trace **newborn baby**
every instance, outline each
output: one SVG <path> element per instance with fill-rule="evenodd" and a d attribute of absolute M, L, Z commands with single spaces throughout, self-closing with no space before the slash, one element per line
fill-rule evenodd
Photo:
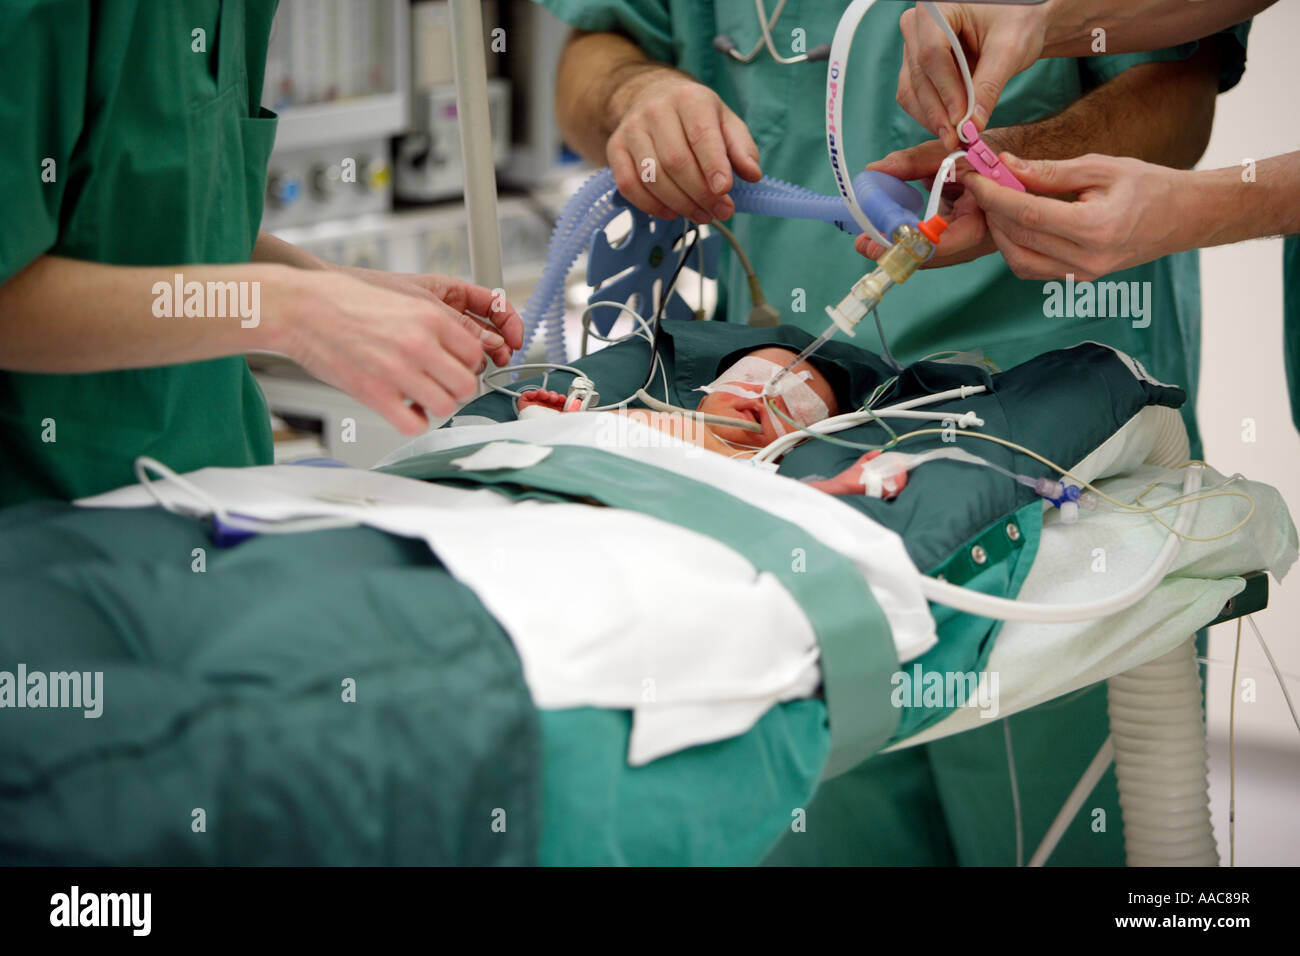
<path fill-rule="evenodd" d="M 764 347 L 744 355 L 712 382 L 696 390 L 705 393 L 697 406 L 698 412 L 760 424 L 761 432 L 715 424 L 705 424 L 685 415 L 641 409 L 623 409 L 618 412 L 650 426 L 729 457 L 748 457 L 794 428 L 772 412 L 761 395 L 763 389 L 797 353 L 781 347 Z M 839 413 L 838 402 L 828 379 L 812 364 L 804 361 L 779 381 L 775 405 L 786 416 L 804 427 Z M 564 409 L 565 395 L 540 389 L 524 393 L 518 400 L 519 411 L 539 406 L 560 411 Z"/>
<path fill-rule="evenodd" d="M 779 347 L 765 347 L 746 354 L 711 383 L 696 389 L 705 393 L 695 409 L 703 413 L 760 424 L 762 432 L 699 421 L 687 415 L 641 409 L 620 409 L 618 413 L 731 458 L 747 458 L 794 428 L 771 410 L 761 394 L 763 389 L 798 353 Z M 827 377 L 808 361 L 793 368 L 779 383 L 775 404 L 787 418 L 805 427 L 840 413 L 837 398 Z M 836 495 L 863 494 L 866 489 L 863 468 L 881 452 L 871 450 L 836 477 L 808 482 L 814 488 Z M 564 412 L 566 395 L 539 389 L 524 393 L 518 400 L 519 412 L 538 407 Z M 906 472 L 886 479 L 883 497 L 894 497 L 906 483 Z"/>

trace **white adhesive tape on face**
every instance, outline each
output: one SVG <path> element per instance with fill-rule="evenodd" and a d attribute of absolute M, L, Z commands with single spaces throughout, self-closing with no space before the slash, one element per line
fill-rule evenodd
<path fill-rule="evenodd" d="M 743 357 L 723 372 L 711 383 L 696 389 L 707 394 L 722 392 L 748 398 L 759 398 L 763 390 L 782 371 L 782 366 L 768 360 L 751 355 Z M 829 410 L 826 404 L 806 382 L 812 377 L 810 372 L 804 371 L 797 374 L 788 374 L 778 383 L 777 394 L 783 399 L 790 418 L 805 427 L 829 417 Z M 772 418 L 775 429 L 782 434 L 786 432 L 785 423 L 775 414 Z"/>

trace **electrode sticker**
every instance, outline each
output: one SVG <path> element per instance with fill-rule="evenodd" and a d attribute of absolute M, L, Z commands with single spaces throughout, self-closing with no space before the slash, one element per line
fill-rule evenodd
<path fill-rule="evenodd" d="M 465 471 L 480 471 L 527 468 L 537 464 L 546 459 L 552 452 L 552 447 L 514 441 L 498 441 L 484 445 L 469 455 L 452 461 L 451 464 Z"/>

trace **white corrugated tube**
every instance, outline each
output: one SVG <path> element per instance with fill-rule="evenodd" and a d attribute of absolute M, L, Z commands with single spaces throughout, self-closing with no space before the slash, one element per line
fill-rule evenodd
<path fill-rule="evenodd" d="M 1210 817 L 1208 790 L 1208 756 L 1200 680 L 1194 637 L 1161 657 L 1108 679 L 1108 706 L 1128 865 L 1133 866 L 1218 866 L 1219 860 Z"/>

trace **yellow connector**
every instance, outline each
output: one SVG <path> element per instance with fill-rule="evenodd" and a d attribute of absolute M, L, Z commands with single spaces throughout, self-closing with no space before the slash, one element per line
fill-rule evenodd
<path fill-rule="evenodd" d="M 928 238 L 915 228 L 904 225 L 895 232 L 894 243 L 878 261 L 878 266 L 888 274 L 895 284 L 902 284 L 913 275 L 932 253 L 933 246 Z"/>
<path fill-rule="evenodd" d="M 864 276 L 854 285 L 849 294 L 836 307 L 828 307 L 826 311 L 836 326 L 850 336 L 854 335 L 854 327 L 879 304 L 886 292 L 895 285 L 903 283 L 912 276 L 933 251 L 932 241 L 915 228 L 905 225 L 896 230 L 893 237 L 894 243 L 880 258 L 876 269 Z"/>

